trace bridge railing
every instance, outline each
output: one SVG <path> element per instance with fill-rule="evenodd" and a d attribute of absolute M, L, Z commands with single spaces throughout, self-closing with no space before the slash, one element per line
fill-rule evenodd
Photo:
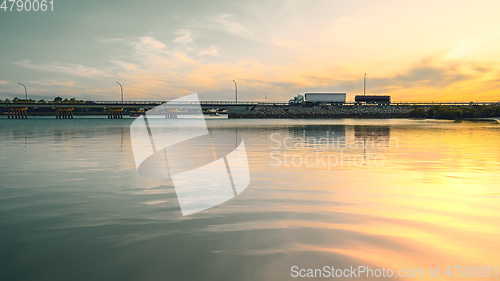
<path fill-rule="evenodd" d="M 166 103 L 184 105 L 189 104 L 212 105 L 248 105 L 271 104 L 287 104 L 289 103 L 283 102 L 265 103 L 261 102 L 251 101 L 237 101 L 239 102 L 231 101 L 123 101 L 125 102 L 117 101 L 95 101 L 94 104 L 141 104 L 145 105 L 158 104 L 158 105 Z"/>
<path fill-rule="evenodd" d="M 165 101 L 122 101 L 124 102 L 118 101 L 92 101 L 87 103 L 88 104 L 127 104 L 125 105 L 134 104 L 142 104 L 146 105 L 155 104 L 162 104 L 167 102 Z"/>

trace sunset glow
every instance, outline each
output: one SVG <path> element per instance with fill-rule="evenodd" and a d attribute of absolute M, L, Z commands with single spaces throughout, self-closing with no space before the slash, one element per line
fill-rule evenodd
<path fill-rule="evenodd" d="M 500 101 L 499 54 L 500 34 L 499 1 L 353 1 L 259 1 L 227 2 L 223 1 L 197 2 L 170 2 L 150 0 L 137 5 L 130 5 L 117 1 L 74 3 L 57 3 L 51 14 L 5 13 L 0 16 L 2 43 L 0 58 L 0 99 L 10 99 L 23 94 L 17 83 L 23 80 L 34 99 L 52 99 L 56 96 L 75 97 L 80 99 L 117 100 L 120 92 L 114 81 L 123 82 L 126 100 L 165 100 L 196 92 L 204 100 L 228 100 L 234 97 L 233 79 L 237 81 L 242 100 L 258 100 L 284 101 L 298 94 L 309 92 L 348 92 L 347 101 L 363 91 L 363 73 L 367 73 L 367 93 L 391 95 L 395 101 Z"/>

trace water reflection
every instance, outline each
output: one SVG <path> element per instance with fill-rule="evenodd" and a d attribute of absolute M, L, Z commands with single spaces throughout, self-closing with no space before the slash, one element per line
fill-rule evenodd
<path fill-rule="evenodd" d="M 500 164 L 500 125 L 488 123 L 392 120 L 208 120 L 209 131 L 229 132 L 226 143 L 237 145 L 239 137 L 244 139 L 248 154 L 251 176 L 250 186 L 241 195 L 215 208 L 183 218 L 171 179 L 153 179 L 140 176 L 135 169 L 128 130 L 131 119 L 106 120 L 38 120 L 34 118 L 16 123 L 1 119 L 0 146 L 0 248 L 10 255 L 0 256 L 2 280 L 116 280 L 291 280 L 290 267 L 313 268 L 329 265 L 339 268 L 362 265 L 378 268 L 418 268 L 441 267 L 441 276 L 432 280 L 446 279 L 444 268 L 455 265 L 494 266 L 499 257 L 498 233 Z M 384 156 L 383 165 L 355 165 L 361 159 L 371 159 L 370 155 Z M 311 160 L 298 165 L 284 165 L 284 152 L 292 159 Z M 333 165 L 334 156 L 340 157 L 342 152 L 345 160 L 344 165 Z M 282 161 L 278 166 L 273 155 Z"/>
<path fill-rule="evenodd" d="M 390 138 L 390 126 L 385 126 L 363 125 L 354 125 L 354 133 L 356 138 L 360 138 L 364 139 L 368 138 L 373 139 L 386 139 Z"/>
<path fill-rule="evenodd" d="M 314 202 L 299 204 L 286 209 L 317 216 L 297 220 L 288 224 L 305 231 L 296 231 L 299 242 L 293 250 L 301 254 L 294 258 L 286 257 L 282 264 L 301 264 L 306 267 L 324 263 L 325 257 L 330 257 L 337 264 L 350 259 L 352 264 L 368 263 L 377 267 L 422 268 L 444 264 L 492 265 L 498 257 L 496 249 L 499 245 L 493 241 L 500 229 L 496 223 L 499 207 L 493 207 L 498 200 L 499 160 L 499 148 L 494 144 L 494 137 L 499 135 L 498 127 L 481 124 L 452 124 L 424 126 L 353 126 L 353 135 L 356 142 L 362 141 L 364 155 L 372 148 L 377 148 L 377 152 L 386 160 L 382 166 L 346 166 L 336 169 L 319 169 L 321 165 L 306 171 L 302 168 L 308 165 L 280 165 L 278 169 L 286 169 L 289 175 L 298 175 L 286 181 L 301 183 L 289 186 L 289 190 L 301 190 L 301 186 L 306 186 L 308 199 Z M 294 151 L 295 160 L 309 156 L 315 147 L 306 147 Z M 325 149 L 320 154 L 330 157 L 332 152 Z M 351 132 L 349 127 L 346 131 L 348 141 Z M 366 145 L 366 141 L 383 146 Z M 314 138 L 327 136 L 324 132 Z M 294 144 L 303 142 L 299 137 Z M 318 214 L 326 214 L 321 219 Z M 316 230 L 323 234 L 318 236 Z M 307 255 L 307 261 L 302 260 Z"/>

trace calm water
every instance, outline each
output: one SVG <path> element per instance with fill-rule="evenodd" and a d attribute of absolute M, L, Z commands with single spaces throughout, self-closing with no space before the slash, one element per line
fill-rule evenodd
<path fill-rule="evenodd" d="M 212 119 L 207 121 L 210 129 L 237 132 L 245 141 L 251 176 L 251 184 L 239 197 L 206 211 L 183 218 L 171 180 L 153 179 L 140 176 L 136 171 L 130 143 L 129 127 L 133 119 L 78 118 L 71 120 L 57 120 L 53 118 L 32 118 L 25 120 L 0 120 L 0 280 L 292 280 L 290 267 L 321 268 L 326 265 L 342 268 L 363 265 L 373 268 L 412 269 L 427 268 L 441 266 L 440 278 L 430 280 L 445 279 L 444 271 L 447 266 L 500 266 L 500 164 L 500 123 L 417 120 L 242 120 Z M 415 280 L 410 278 L 392 278 L 392 280 Z"/>

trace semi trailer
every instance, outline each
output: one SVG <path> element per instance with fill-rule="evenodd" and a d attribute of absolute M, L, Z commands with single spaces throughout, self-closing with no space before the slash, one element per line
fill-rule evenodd
<path fill-rule="evenodd" d="M 305 96 L 305 102 L 308 103 L 345 103 L 346 101 L 346 93 L 306 93 Z"/>
<path fill-rule="evenodd" d="M 362 103 L 371 104 L 390 104 L 391 102 L 391 98 L 390 96 L 376 95 L 358 95 L 356 96 L 355 97 L 355 102 L 358 104 Z"/>

